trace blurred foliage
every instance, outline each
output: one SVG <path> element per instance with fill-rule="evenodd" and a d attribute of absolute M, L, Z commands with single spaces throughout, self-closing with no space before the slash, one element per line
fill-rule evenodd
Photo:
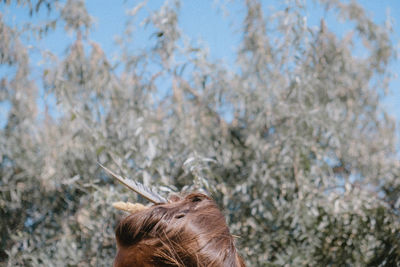
<path fill-rule="evenodd" d="M 396 56 L 391 39 L 390 22 L 384 26 L 376 25 L 355 1 L 321 0 L 316 3 L 339 19 L 350 21 L 352 26 L 344 36 L 336 36 L 321 18 L 319 27 L 310 27 L 304 15 L 308 7 L 300 1 L 287 1 L 285 6 L 265 15 L 260 2 L 247 0 L 242 3 L 244 15 L 240 33 L 243 39 L 237 50 L 235 66 L 227 66 L 210 58 L 205 47 L 189 41 L 179 27 L 179 1 L 167 2 L 159 10 L 149 11 L 143 3 L 129 10 L 125 33 L 118 41 L 120 56 L 113 60 L 89 37 L 93 19 L 86 10 L 84 1 L 21 1 L 1 1 L 2 10 L 16 4 L 25 7 L 32 19 L 44 9 L 49 15 L 49 20 L 36 25 L 33 21 L 21 27 L 7 24 L 0 12 L 0 65 L 14 71 L 0 78 L 0 101 L 11 106 L 5 127 L 0 130 L 0 230 L 1 236 L 0 261 L 8 266 L 111 266 L 115 252 L 114 227 L 122 215 L 109 205 L 118 200 L 144 201 L 113 181 L 98 168 L 97 161 L 126 176 L 167 191 L 207 189 L 222 207 L 233 234 L 238 235 L 238 247 L 249 266 L 395 266 L 400 264 L 400 166 L 395 147 L 395 123 L 381 107 L 380 100 L 387 90 L 391 75 L 388 65 Z M 74 38 L 62 56 L 55 55 L 44 46 L 35 47 L 46 63 L 39 68 L 30 63 L 32 47 L 25 44 L 22 38 L 29 34 L 40 39 L 58 30 L 71 32 Z M 153 31 L 143 49 L 135 49 L 135 29 L 139 24 Z M 365 55 L 357 56 L 356 50 L 360 42 Z M 145 21 L 137 21 L 137 14 L 145 14 Z M 56 107 L 50 107 L 51 98 L 56 100 Z M 43 98 L 44 104 L 38 104 L 38 98 Z"/>

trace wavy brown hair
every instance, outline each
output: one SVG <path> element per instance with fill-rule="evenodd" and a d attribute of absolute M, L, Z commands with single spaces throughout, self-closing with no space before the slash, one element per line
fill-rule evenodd
<path fill-rule="evenodd" d="M 234 245 L 234 239 L 230 233 L 223 216 L 214 200 L 201 193 L 192 193 L 183 198 L 175 196 L 170 199 L 170 203 L 158 204 L 144 210 L 136 212 L 127 217 L 120 222 L 116 230 L 116 234 L 118 250 L 114 263 L 114 267 L 142 266 L 159 266 L 218 267 L 222 266 L 231 267 L 240 267 L 245 266 Z"/>

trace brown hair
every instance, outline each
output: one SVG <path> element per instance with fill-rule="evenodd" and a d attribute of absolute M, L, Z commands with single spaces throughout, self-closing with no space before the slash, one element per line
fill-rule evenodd
<path fill-rule="evenodd" d="M 178 266 L 199 267 L 206 266 L 217 267 L 221 266 L 232 267 L 245 267 L 243 261 L 236 251 L 233 238 L 226 224 L 224 217 L 213 200 L 204 194 L 198 193 L 192 193 L 183 198 L 176 196 L 170 199 L 170 203 L 158 204 L 146 209 L 134 213 L 122 220 L 116 230 L 118 252 L 114 262 L 114 267 L 143 266 Z"/>

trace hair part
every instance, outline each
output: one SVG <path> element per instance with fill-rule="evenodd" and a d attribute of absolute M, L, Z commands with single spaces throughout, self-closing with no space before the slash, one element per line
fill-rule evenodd
<path fill-rule="evenodd" d="M 149 208 L 132 214 L 121 221 L 116 230 L 118 251 L 113 267 L 144 266 L 158 266 L 199 267 L 207 266 L 216 267 L 224 266 L 228 267 L 241 267 L 245 266 L 234 245 L 234 239 L 230 233 L 223 216 L 214 200 L 201 193 L 192 193 L 183 198 L 175 196 L 171 199 L 171 203 L 157 204 Z"/>

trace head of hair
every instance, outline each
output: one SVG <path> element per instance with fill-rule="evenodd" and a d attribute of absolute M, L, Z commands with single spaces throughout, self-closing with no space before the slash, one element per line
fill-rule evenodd
<path fill-rule="evenodd" d="M 201 193 L 192 193 L 183 198 L 176 196 L 172 197 L 169 203 L 157 204 L 146 209 L 134 213 L 122 220 L 117 227 L 116 234 L 118 251 L 114 263 L 114 267 L 143 266 L 167 266 L 192 267 L 205 266 L 218 267 L 222 266 L 237 267 L 245 266 L 235 247 L 234 239 L 230 233 L 223 216 L 214 200 Z"/>

